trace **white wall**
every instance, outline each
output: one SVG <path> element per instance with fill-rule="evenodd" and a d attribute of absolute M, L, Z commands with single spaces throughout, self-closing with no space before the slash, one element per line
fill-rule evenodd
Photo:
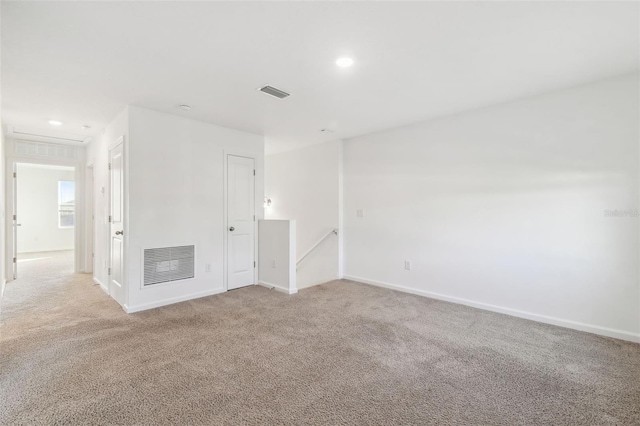
<path fill-rule="evenodd" d="M 224 291 L 224 244 L 226 233 L 224 218 L 224 154 L 241 154 L 255 158 L 256 176 L 256 219 L 263 219 L 262 201 L 264 192 L 264 138 L 261 136 L 136 107 L 129 107 L 129 141 L 126 154 L 128 189 L 128 219 L 124 226 L 127 247 L 126 278 L 129 287 L 127 309 L 133 311 Z M 146 248 L 167 247 L 192 244 L 196 245 L 195 278 L 142 288 L 142 251 Z M 206 263 L 212 264 L 211 272 L 205 272 Z"/>
<path fill-rule="evenodd" d="M 74 246 L 74 228 L 60 228 L 58 221 L 58 181 L 74 181 L 74 168 L 66 168 L 25 164 L 17 164 L 18 204 L 18 221 L 21 225 L 18 229 L 18 253 L 29 253 L 62 250 L 72 250 Z"/>
<path fill-rule="evenodd" d="M 299 259 L 318 241 L 333 229 L 340 228 L 341 192 L 340 185 L 342 141 L 333 141 L 292 151 L 267 156 L 265 160 L 265 194 L 272 199 L 272 206 L 265 208 L 265 218 L 270 219 L 296 219 L 297 231 L 297 258 Z M 300 264 L 297 273 L 297 287 L 302 288 L 336 279 L 339 275 L 339 238 L 332 234 Z"/>
<path fill-rule="evenodd" d="M 618 337 L 639 339 L 640 323 L 638 192 L 639 129 L 638 74 L 634 74 L 474 111 L 345 141 L 344 151 L 346 276 L 354 279 L 401 287 L 405 290 Z M 631 210 L 632 217 L 607 217 L 606 210 Z M 412 261 L 412 270 L 404 270 L 404 260 Z M 364 209 L 364 218 L 355 217 L 357 209 Z"/>
<path fill-rule="evenodd" d="M 292 294 L 297 293 L 296 276 L 296 220 L 260 220 L 259 225 L 259 282 L 264 285 L 276 288 L 277 290 Z"/>
<path fill-rule="evenodd" d="M 85 190 L 84 207 L 85 227 L 86 231 L 84 237 L 85 245 L 86 249 L 85 254 L 85 267 L 83 272 L 93 274 L 94 264 L 93 250 L 94 244 L 94 239 L 93 241 L 96 226 L 95 222 L 94 211 L 95 202 L 96 198 L 94 193 L 93 174 L 93 165 L 85 168 Z"/>
<path fill-rule="evenodd" d="M 7 240 L 5 234 L 7 226 L 6 225 L 6 206 L 5 173 L 5 141 L 4 132 L 0 125 L 0 221 L 1 219 L 0 226 L 0 302 L 2 299 L 8 274 L 6 266 L 6 257 L 5 248 Z M 0 124 L 2 123 L 0 111 Z"/>
<path fill-rule="evenodd" d="M 109 198 L 109 188 L 108 151 L 110 146 L 114 145 L 120 136 L 125 136 L 125 151 L 128 144 L 129 130 L 129 110 L 125 107 L 104 130 L 87 148 L 87 165 L 93 166 L 94 174 L 93 190 L 94 204 L 94 261 L 93 275 L 94 279 L 108 293 L 109 240 L 110 228 L 108 217 L 110 213 Z"/>

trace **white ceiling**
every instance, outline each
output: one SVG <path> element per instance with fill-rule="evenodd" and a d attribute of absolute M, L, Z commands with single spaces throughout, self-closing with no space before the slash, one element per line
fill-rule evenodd
<path fill-rule="evenodd" d="M 444 115 L 639 70 L 639 3 L 631 2 L 335 2 L 2 2 L 2 110 L 4 125 L 48 128 L 49 118 L 65 122 L 59 130 L 74 133 L 97 133 L 128 103 L 265 135 L 269 153 L 332 139 L 351 137 Z M 265 82 L 293 94 L 283 101 L 256 91 Z M 336 57 L 350 55 L 356 60 L 354 67 L 342 70 L 334 65 Z M 175 107 L 184 102 L 194 107 L 188 114 Z M 320 133 L 322 127 L 335 130 L 333 134 Z M 88 132 L 80 129 L 84 123 L 93 127 Z"/>

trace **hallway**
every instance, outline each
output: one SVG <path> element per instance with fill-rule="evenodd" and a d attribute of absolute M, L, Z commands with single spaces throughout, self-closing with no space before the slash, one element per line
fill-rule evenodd
<path fill-rule="evenodd" d="M 0 308 L 1 312 L 0 323 L 3 325 L 3 338 L 7 338 L 11 328 L 4 327 L 5 324 L 19 318 L 23 321 L 35 320 L 43 314 L 51 315 L 47 327 L 56 327 L 55 315 L 61 315 L 65 320 L 77 308 L 82 315 L 78 314 L 79 318 L 84 316 L 84 310 L 91 307 L 93 303 L 110 301 L 109 297 L 92 281 L 90 274 L 74 274 L 74 250 L 69 250 L 61 251 L 20 254 L 18 258 L 18 279 L 7 283 Z M 72 306 L 73 310 L 65 310 Z"/>

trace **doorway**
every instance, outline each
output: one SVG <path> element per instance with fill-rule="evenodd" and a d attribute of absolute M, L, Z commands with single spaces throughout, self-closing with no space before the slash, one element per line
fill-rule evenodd
<path fill-rule="evenodd" d="M 254 158 L 227 155 L 227 188 L 226 195 L 227 217 L 226 231 L 227 235 L 226 241 L 227 265 L 227 290 L 235 289 L 250 285 L 255 284 L 255 270 L 256 266 L 255 247 L 255 230 L 256 226 L 255 205 L 255 173 Z"/>
<path fill-rule="evenodd" d="M 74 167 L 43 164 L 15 163 L 14 175 L 13 260 L 13 277 L 17 285 L 24 283 L 46 282 L 50 279 L 75 274 L 76 208 L 77 191 Z"/>

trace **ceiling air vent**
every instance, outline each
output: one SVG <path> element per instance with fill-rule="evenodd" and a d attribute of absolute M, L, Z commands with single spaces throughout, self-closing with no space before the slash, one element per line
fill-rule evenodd
<path fill-rule="evenodd" d="M 259 90 L 264 93 L 278 98 L 281 99 L 288 97 L 290 94 L 286 92 L 269 85 L 265 85 L 265 86 L 260 88 Z"/>
<path fill-rule="evenodd" d="M 73 145 L 80 145 L 89 142 L 91 138 L 87 135 L 81 135 L 50 129 L 44 129 L 29 127 L 16 127 L 9 125 L 11 126 L 7 126 L 7 135 L 17 140 L 23 140 L 49 143 Z"/>

